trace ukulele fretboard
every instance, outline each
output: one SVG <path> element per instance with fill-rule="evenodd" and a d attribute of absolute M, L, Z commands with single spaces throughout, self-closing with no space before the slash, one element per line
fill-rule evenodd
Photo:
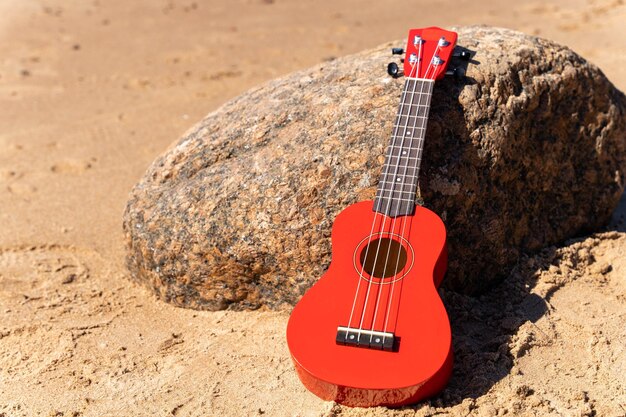
<path fill-rule="evenodd" d="M 414 213 L 419 172 L 434 80 L 410 78 L 407 77 L 402 95 L 401 101 L 394 125 L 390 144 L 387 149 L 385 163 L 383 167 L 373 207 L 374 211 L 393 217 L 405 215 L 410 215 Z"/>

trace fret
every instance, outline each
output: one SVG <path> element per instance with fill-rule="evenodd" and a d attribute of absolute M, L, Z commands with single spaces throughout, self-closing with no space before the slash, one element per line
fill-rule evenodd
<path fill-rule="evenodd" d="M 411 182 L 405 182 L 402 184 L 396 184 L 392 182 L 386 181 L 388 182 L 379 181 L 377 192 L 382 190 L 385 191 L 391 191 L 395 190 L 402 191 L 410 191 L 415 194 L 417 181 Z"/>
<path fill-rule="evenodd" d="M 402 110 L 409 109 L 424 110 L 428 110 L 430 107 L 430 101 L 428 100 L 422 100 L 420 99 L 424 97 L 417 96 L 417 100 L 410 101 L 404 104 L 399 106 L 399 110 L 402 109 Z"/>
<path fill-rule="evenodd" d="M 392 135 L 392 140 L 394 141 L 397 139 L 424 140 L 424 135 L 426 131 L 426 128 L 415 127 L 415 128 L 411 127 L 397 126 L 402 128 L 404 132 L 397 132 Z"/>
<path fill-rule="evenodd" d="M 396 194 L 407 194 L 415 197 L 416 193 L 412 191 L 396 190 L 387 190 L 383 190 L 383 193 L 386 191 L 387 191 L 387 194 L 389 194 L 392 196 Z M 380 196 L 377 192 L 376 197 L 381 197 L 381 195 Z M 382 194 L 383 197 L 384 195 L 384 194 Z"/>
<path fill-rule="evenodd" d="M 421 118 L 428 117 L 428 109 L 420 105 L 419 107 L 406 107 L 398 110 L 396 117 L 396 121 L 400 117 L 404 118 L 408 116 L 412 119 L 417 117 Z"/>
<path fill-rule="evenodd" d="M 378 184 L 378 188 L 388 190 L 396 189 L 404 191 L 411 191 L 417 183 L 417 177 L 413 177 L 409 180 L 400 182 L 379 180 Z"/>
<path fill-rule="evenodd" d="M 432 91 L 430 89 L 420 90 L 418 86 L 415 91 L 416 92 L 410 91 L 406 92 L 404 96 L 405 100 L 404 101 L 404 107 L 408 104 L 415 104 L 416 102 L 420 102 L 425 103 L 430 101 Z M 402 102 L 399 107 L 403 106 Z"/>
<path fill-rule="evenodd" d="M 423 108 L 428 109 L 430 108 L 430 104 L 429 103 L 427 104 L 406 104 L 399 106 L 405 108 L 409 107 L 416 108 Z"/>
<path fill-rule="evenodd" d="M 405 186 L 412 188 L 417 182 L 417 177 L 407 175 L 408 181 L 390 181 L 381 176 L 380 181 L 379 179 L 378 184 L 379 186 L 383 186 L 390 189 L 389 185 L 393 185 L 393 187 L 398 188 Z"/>
<path fill-rule="evenodd" d="M 416 153 L 414 152 L 420 150 L 423 143 L 423 137 L 393 137 L 393 142 L 388 145 L 386 149 L 386 156 L 390 156 L 405 155 L 410 152 Z"/>
<path fill-rule="evenodd" d="M 408 154 L 410 158 L 411 157 L 416 157 L 414 154 L 420 150 L 419 148 L 407 146 L 392 145 L 388 147 L 386 157 L 407 157 Z M 393 151 L 391 150 L 397 150 L 401 152 Z"/>
<path fill-rule="evenodd" d="M 407 121 L 407 118 L 409 121 L 414 120 L 426 120 L 428 119 L 428 115 L 408 115 L 404 114 L 395 120 L 401 119 L 399 120 Z"/>
<path fill-rule="evenodd" d="M 376 196 L 385 195 L 398 195 L 403 194 L 413 196 L 417 195 L 416 194 L 416 189 L 414 190 L 412 186 L 411 189 L 402 189 L 402 190 L 395 188 L 379 188 L 377 192 Z"/>
<path fill-rule="evenodd" d="M 399 145 L 395 145 L 396 140 L 408 139 L 409 140 L 423 140 L 426 129 L 421 129 L 416 132 L 419 128 L 417 129 L 410 129 L 406 128 L 407 132 L 400 132 L 393 134 L 391 139 L 394 144 L 393 146 L 399 147 Z M 400 126 L 401 127 L 404 129 L 404 127 Z M 416 144 L 419 142 L 415 142 Z"/>
<path fill-rule="evenodd" d="M 409 114 L 414 115 L 427 116 L 430 105 L 430 101 L 422 102 L 421 100 L 417 100 L 415 103 L 407 103 L 399 107 L 398 111 L 398 115 L 405 115 Z"/>
<path fill-rule="evenodd" d="M 425 96 L 431 93 L 432 92 L 432 88 L 431 87 L 413 83 L 407 83 L 406 87 L 408 87 L 408 91 L 406 91 L 405 96 L 410 95 L 418 95 Z"/>
<path fill-rule="evenodd" d="M 391 145 L 387 146 L 387 154 L 389 154 L 389 151 L 392 149 L 397 149 L 401 151 L 402 151 L 402 155 L 407 155 L 403 152 L 416 151 L 420 150 L 416 147 L 410 146 Z M 395 153 L 394 156 L 396 155 Z"/>
<path fill-rule="evenodd" d="M 425 133 L 426 127 L 424 126 L 418 126 L 408 125 L 405 123 L 395 123 L 393 127 L 396 128 L 401 127 L 406 130 L 409 131 L 414 131 L 412 130 L 419 131 L 424 131 Z"/>
<path fill-rule="evenodd" d="M 405 120 L 401 120 L 394 123 L 393 128 L 395 130 L 401 128 L 407 131 L 417 131 L 416 134 L 421 135 L 425 133 L 426 129 L 426 123 L 420 123 L 418 126 L 418 123 L 414 121 L 409 123 Z M 428 118 L 422 118 L 425 122 Z M 415 134 L 412 135 L 415 136 Z"/>
<path fill-rule="evenodd" d="M 399 177 L 407 179 L 416 179 L 419 177 L 416 175 L 406 175 L 408 170 L 416 171 L 416 168 L 411 167 L 400 166 L 397 171 L 395 170 L 391 172 L 383 172 L 381 175 L 381 182 L 392 182 L 390 181 L 386 181 L 386 177 L 391 176 L 395 178 Z M 395 181 L 399 184 L 407 181 Z"/>
<path fill-rule="evenodd" d="M 415 199 L 398 198 L 391 196 L 379 196 L 375 198 L 378 200 L 382 199 L 385 200 L 389 200 L 401 202 L 408 202 L 415 203 Z"/>
<path fill-rule="evenodd" d="M 420 88 L 420 86 L 415 86 L 415 91 L 413 91 L 413 87 L 409 87 L 411 91 L 407 91 L 405 94 L 405 99 L 408 95 L 412 98 L 418 97 L 423 98 L 429 101 L 432 91 L 430 88 L 423 89 L 425 88 Z"/>
<path fill-rule="evenodd" d="M 424 138 L 422 137 L 400 136 L 394 136 L 392 137 L 393 143 L 389 145 L 388 145 L 387 149 L 391 148 L 398 149 L 416 149 L 412 146 L 414 140 L 419 141 L 415 143 L 419 145 Z M 405 145 L 401 145 L 395 144 L 396 140 L 397 139 L 407 139 L 412 142 L 407 142 L 407 144 Z"/>
<path fill-rule="evenodd" d="M 386 159 L 395 157 L 406 158 L 416 158 L 420 157 L 420 147 L 407 145 L 407 146 L 393 145 L 389 146 L 386 152 Z M 417 145 L 422 145 L 418 143 Z"/>
<path fill-rule="evenodd" d="M 375 196 L 375 198 L 377 198 L 387 196 L 394 196 L 406 198 L 415 198 L 417 193 L 416 190 L 406 190 L 384 189 L 380 189 Z"/>
<path fill-rule="evenodd" d="M 389 145 L 386 156 L 386 161 L 387 163 L 387 158 L 400 156 L 401 157 L 414 157 L 414 158 L 419 156 L 419 147 L 404 146 L 394 145 Z"/>
<path fill-rule="evenodd" d="M 392 135 L 392 142 L 387 148 L 391 147 L 399 149 L 408 149 L 410 148 L 415 149 L 415 146 L 411 146 L 414 144 L 418 145 L 423 142 L 424 136 L 407 135 Z M 397 140 L 408 140 L 405 142 L 399 142 L 402 144 L 396 144 Z"/>
<path fill-rule="evenodd" d="M 429 83 L 434 83 L 435 80 L 426 78 L 414 77 L 406 76 L 406 79 L 409 80 L 414 81 L 412 80 Z"/>
<path fill-rule="evenodd" d="M 424 83 L 420 81 L 422 80 L 418 80 L 418 82 L 414 81 L 417 80 L 414 78 L 406 77 L 405 86 L 411 89 L 417 86 L 428 89 L 432 89 L 433 83 Z"/>
<path fill-rule="evenodd" d="M 412 114 L 409 115 L 405 114 L 401 114 L 396 118 L 395 122 L 396 124 L 403 123 L 413 123 L 415 124 L 416 122 L 423 121 L 428 119 L 428 114 L 418 114 L 420 115 Z"/>
<path fill-rule="evenodd" d="M 406 84 L 407 90 L 404 95 L 405 97 L 410 95 L 411 96 L 421 96 L 426 98 L 430 98 L 428 97 L 432 91 L 431 87 L 426 87 L 422 85 L 411 83 L 410 84 Z"/>
<path fill-rule="evenodd" d="M 414 161 L 421 162 L 421 158 L 417 157 L 407 156 L 403 154 L 404 155 L 388 155 L 387 157 L 389 160 L 390 164 L 394 166 L 398 164 L 399 163 L 401 167 L 404 166 L 401 161 L 407 160 L 410 161 Z M 394 161 L 393 162 L 393 158 L 397 158 L 399 160 Z"/>
<path fill-rule="evenodd" d="M 404 184 L 407 186 L 401 188 L 397 187 L 379 187 L 375 196 L 377 197 L 383 195 L 381 196 L 388 195 L 399 195 L 410 196 L 415 197 L 417 190 L 416 185 L 411 185 L 409 188 L 408 184 Z"/>
<path fill-rule="evenodd" d="M 413 130 L 405 129 L 408 131 L 405 133 L 397 133 L 392 135 L 392 141 L 393 145 L 388 145 L 388 146 L 402 147 L 396 144 L 397 140 L 407 139 L 411 141 L 424 141 L 424 134 L 427 129 L 421 129 L 424 131 L 413 132 L 418 129 L 411 129 Z M 414 143 L 419 144 L 419 142 L 404 142 L 413 144 Z M 408 146 L 403 146 L 406 147 Z"/>
<path fill-rule="evenodd" d="M 389 175 L 393 175 L 406 177 L 408 176 L 417 178 L 419 171 L 421 162 L 421 158 L 410 158 L 402 156 L 403 157 L 392 157 L 388 158 L 388 162 L 393 165 L 392 169 L 388 172 L 381 172 L 381 179 L 383 179 L 383 176 L 388 177 Z"/>
<path fill-rule="evenodd" d="M 394 165 L 393 170 L 385 171 L 381 172 L 381 178 L 380 182 L 388 181 L 387 181 L 387 177 L 391 176 L 394 177 L 401 177 L 411 179 L 416 179 L 419 177 L 416 175 L 403 175 L 401 174 L 405 173 L 404 167 L 400 167 L 396 170 Z M 396 182 L 401 183 L 401 180 Z"/>
<path fill-rule="evenodd" d="M 393 146 L 397 148 L 403 148 L 410 147 L 406 145 L 402 146 L 396 144 L 396 140 L 403 140 L 405 139 L 412 142 L 404 142 L 407 144 L 420 144 L 420 141 L 424 141 L 424 136 L 421 134 L 415 134 L 414 135 L 412 131 L 408 131 L 405 135 L 400 134 L 392 135 L 392 144 L 387 146 Z"/>
<path fill-rule="evenodd" d="M 397 191 L 389 190 L 385 190 L 380 193 L 377 193 L 375 197 L 388 196 L 409 196 L 406 198 L 411 198 L 409 197 L 415 198 L 416 196 L 416 192 L 410 191 L 399 190 Z"/>
<path fill-rule="evenodd" d="M 415 136 L 411 135 L 407 136 L 403 136 L 394 135 L 392 138 L 392 142 L 387 147 L 387 152 L 391 149 L 406 150 L 415 150 L 419 148 L 424 139 L 422 136 Z"/>
<path fill-rule="evenodd" d="M 412 115 L 408 116 L 404 115 L 394 120 L 394 127 L 402 127 L 408 129 L 425 129 L 425 124 L 424 122 L 428 120 L 428 116 L 414 116 Z"/>

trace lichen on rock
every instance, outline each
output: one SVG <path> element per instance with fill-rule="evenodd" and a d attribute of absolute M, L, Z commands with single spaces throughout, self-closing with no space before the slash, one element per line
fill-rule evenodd
<path fill-rule="evenodd" d="M 399 41 L 335 60 L 269 82 L 247 92 L 208 115 L 154 162 L 132 191 L 124 216 L 128 266 L 133 276 L 153 288 L 162 298 L 179 306 L 203 309 L 278 307 L 294 304 L 325 270 L 331 259 L 330 230 L 335 216 L 350 203 L 373 198 L 404 80 L 392 80 L 385 73 L 390 47 L 403 44 Z M 522 253 L 535 251 L 579 234 L 597 229 L 607 222 L 623 190 L 626 166 L 626 98 L 607 80 L 600 70 L 567 48 L 539 38 L 504 29 L 481 27 L 459 27 L 459 44 L 474 52 L 465 78 L 440 80 L 434 90 L 420 177 L 420 199 L 443 218 L 448 230 L 449 270 L 443 286 L 466 294 L 478 293 L 507 275 Z"/>

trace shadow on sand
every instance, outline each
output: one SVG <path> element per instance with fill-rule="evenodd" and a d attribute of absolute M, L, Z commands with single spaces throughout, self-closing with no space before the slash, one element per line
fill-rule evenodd
<path fill-rule="evenodd" d="M 535 322 L 547 312 L 549 299 L 558 286 L 548 293 L 544 298 L 532 292 L 542 271 L 547 270 L 561 261 L 557 246 L 552 246 L 530 256 L 523 256 L 508 277 L 501 283 L 488 292 L 478 297 L 471 297 L 448 291 L 441 290 L 441 294 L 449 314 L 452 327 L 455 360 L 453 374 L 446 389 L 440 395 L 425 403 L 437 407 L 449 407 L 460 403 L 467 398 L 475 399 L 485 394 L 492 386 L 512 372 L 514 356 L 521 357 L 530 346 L 518 343 L 513 350 L 511 341 L 521 325 L 527 322 Z M 622 196 L 609 224 L 604 231 L 626 232 L 626 191 Z M 583 240 L 579 238 L 568 241 L 564 245 Z M 422 405 L 418 404 L 407 408 L 419 409 Z"/>

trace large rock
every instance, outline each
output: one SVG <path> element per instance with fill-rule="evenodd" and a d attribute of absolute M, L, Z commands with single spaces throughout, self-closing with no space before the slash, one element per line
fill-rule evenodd
<path fill-rule="evenodd" d="M 150 285 L 162 298 L 179 306 L 206 309 L 277 307 L 284 303 L 293 304 L 320 276 L 331 261 L 330 231 L 334 218 L 346 205 L 373 197 L 404 80 L 388 78 L 384 68 L 390 60 L 389 47 L 404 44 L 400 41 L 301 71 L 252 89 L 210 114 L 156 160 L 132 192 L 124 216 L 129 268 L 135 278 Z M 476 52 L 463 80 L 445 79 L 436 84 L 426 141 L 421 179 L 421 200 L 444 219 L 449 233 L 449 270 L 444 286 L 460 292 L 477 293 L 507 274 L 523 251 L 532 251 L 605 225 L 623 190 L 626 165 L 626 99 L 599 70 L 567 48 L 542 39 L 507 30 L 482 27 L 460 28 L 459 44 Z"/>

